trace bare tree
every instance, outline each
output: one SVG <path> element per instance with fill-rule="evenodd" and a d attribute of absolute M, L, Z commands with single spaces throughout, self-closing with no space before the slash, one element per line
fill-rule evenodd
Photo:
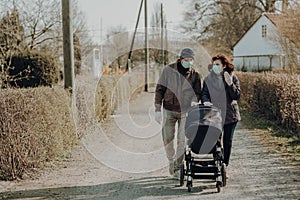
<path fill-rule="evenodd" d="M 275 6 L 276 0 L 258 0 L 259 6 L 257 6 L 257 8 L 261 8 L 261 11 L 268 12 L 275 12 L 276 10 Z"/>
<path fill-rule="evenodd" d="M 286 12 L 279 16 L 277 16 L 277 19 L 276 24 L 279 30 L 280 35 L 279 36 L 278 41 L 286 56 L 286 59 L 288 59 L 288 64 L 289 65 L 285 66 L 289 71 L 293 73 L 297 71 L 298 72 L 300 72 L 300 28 L 298 24 L 299 24 L 300 14 L 299 7 L 300 9 L 300 4 L 296 5 L 295 5 L 286 11 Z"/>
<path fill-rule="evenodd" d="M 23 43 L 26 44 L 27 49 L 33 49 L 42 50 L 47 52 L 54 56 L 58 61 L 62 54 L 62 31 L 61 24 L 62 20 L 61 11 L 61 0 L 50 0 L 46 1 L 42 0 L 20 0 L 16 1 L 12 0 L 1 0 L 0 5 L 0 11 L 3 13 L 9 12 L 10 13 L 14 10 L 18 10 L 19 18 L 24 29 L 24 38 Z M 77 34 L 80 47 L 75 48 L 82 48 L 83 55 L 84 54 L 91 49 L 89 47 L 92 43 L 89 34 L 86 21 L 85 16 L 79 9 L 77 0 L 73 0 L 73 30 Z M 9 34 L 14 34 L 14 31 L 8 31 Z"/>
<path fill-rule="evenodd" d="M 106 47 L 108 52 L 105 52 L 110 58 L 112 65 L 117 65 L 118 69 L 119 68 L 123 65 L 125 65 L 127 61 L 126 59 L 127 53 L 129 50 L 129 37 L 128 32 L 127 32 L 125 27 L 121 25 L 113 27 L 112 27 L 108 30 Z"/>
<path fill-rule="evenodd" d="M 150 23 L 152 27 L 157 27 L 158 29 L 161 25 L 161 15 L 160 10 L 161 12 L 161 7 L 160 3 L 156 3 L 154 6 L 154 12 L 152 14 L 151 19 L 151 23 Z"/>
<path fill-rule="evenodd" d="M 151 22 L 152 29 L 150 29 L 151 35 L 150 42 L 149 40 L 150 48 L 151 48 L 149 53 L 150 59 L 151 60 L 155 61 L 155 63 L 158 63 L 163 64 L 162 61 L 163 61 L 162 52 L 160 48 L 161 46 L 161 42 L 164 42 L 165 44 L 165 32 L 166 30 L 163 31 L 163 41 L 161 41 L 161 37 L 162 30 L 161 32 L 162 22 L 161 9 L 161 5 L 160 3 L 156 3 L 154 6 L 154 12 L 152 13 Z M 167 61 L 167 55 L 165 51 L 164 50 L 164 54 L 165 64 Z M 166 16 L 163 12 L 163 22 L 166 22 Z"/>
<path fill-rule="evenodd" d="M 207 1 L 203 0 L 193 0 L 193 4 L 191 6 L 189 11 L 185 15 L 185 25 L 183 28 L 187 31 L 192 33 L 196 39 L 202 41 L 203 45 L 208 49 L 209 53 L 214 54 L 217 52 L 221 52 L 231 54 L 234 45 L 237 40 L 249 27 L 254 20 L 261 13 L 257 11 L 256 4 L 256 0 L 244 0 L 239 2 L 232 0 Z"/>
<path fill-rule="evenodd" d="M 231 54 L 235 43 L 249 28 L 256 19 L 264 12 L 274 12 L 279 10 L 276 7 L 276 0 L 243 0 L 239 1 L 231 0 L 212 0 L 208 1 L 204 0 L 190 0 L 190 4 L 186 13 L 185 14 L 185 22 L 182 27 L 186 32 L 190 32 L 196 39 L 201 41 L 208 49 L 209 53 L 222 52 Z M 289 0 L 290 4 L 297 0 Z"/>
<path fill-rule="evenodd" d="M 9 0 L 4 0 L 0 3 L 6 5 L 1 8 L 5 11 L 11 12 L 13 10 L 18 10 L 20 15 L 20 19 L 24 28 L 26 39 L 27 45 L 28 43 L 28 48 L 32 49 L 36 48 L 37 49 L 43 44 L 49 45 L 48 41 L 52 41 L 60 36 L 56 31 L 61 29 L 61 11 L 60 0 L 51 0 L 47 1 L 37 0 L 20 0 L 15 3 L 15 1 Z"/>
<path fill-rule="evenodd" d="M 82 12 L 78 6 L 78 0 L 73 0 L 73 31 L 78 37 L 79 42 L 80 40 L 80 47 L 76 47 L 76 48 L 80 48 L 82 56 L 87 55 L 92 51 L 92 50 L 95 45 L 90 34 L 89 27 L 88 29 L 86 15 Z M 76 43 L 75 45 L 74 43 L 74 49 L 75 47 Z"/>

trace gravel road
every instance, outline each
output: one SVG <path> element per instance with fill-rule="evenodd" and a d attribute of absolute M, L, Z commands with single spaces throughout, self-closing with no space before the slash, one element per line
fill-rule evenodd
<path fill-rule="evenodd" d="M 0 182 L 0 199 L 114 199 L 126 200 L 131 199 L 145 200 L 158 199 L 179 199 L 183 200 L 202 199 L 249 199 L 300 199 L 300 167 L 294 163 L 285 159 L 277 154 L 270 153 L 269 148 L 261 144 L 259 137 L 252 134 L 253 130 L 243 129 L 243 120 L 239 123 L 234 136 L 231 164 L 228 169 L 230 176 L 226 186 L 218 194 L 213 181 L 194 179 L 192 192 L 188 192 L 186 186 L 180 187 L 178 181 L 169 176 L 166 157 L 163 149 L 160 131 L 160 127 L 154 120 L 153 92 L 141 93 L 138 98 L 132 101 L 104 123 L 95 127 L 91 127 L 86 136 L 74 150 L 71 159 L 64 162 L 62 168 L 55 170 L 47 170 L 37 178 L 11 182 Z"/>

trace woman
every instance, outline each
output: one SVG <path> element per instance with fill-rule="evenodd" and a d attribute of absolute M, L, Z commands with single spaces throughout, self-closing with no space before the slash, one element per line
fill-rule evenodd
<path fill-rule="evenodd" d="M 233 73 L 234 69 L 234 65 L 230 61 L 224 54 L 218 54 L 212 58 L 212 69 L 210 73 L 205 78 L 203 84 L 202 95 L 201 100 L 204 105 L 213 105 L 221 109 L 221 113 L 223 121 L 223 136 L 224 158 L 224 162 L 228 167 L 231 152 L 232 142 L 234 131 L 236 127 L 237 123 L 241 119 L 238 106 L 237 101 L 240 97 L 240 87 L 238 77 Z M 228 179 L 228 174 L 226 174 L 226 175 Z"/>

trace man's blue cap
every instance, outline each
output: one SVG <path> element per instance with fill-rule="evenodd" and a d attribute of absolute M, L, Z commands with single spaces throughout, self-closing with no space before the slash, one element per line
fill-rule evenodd
<path fill-rule="evenodd" d="M 194 52 L 189 48 L 186 48 L 182 49 L 180 56 L 180 58 L 190 58 L 194 59 Z"/>

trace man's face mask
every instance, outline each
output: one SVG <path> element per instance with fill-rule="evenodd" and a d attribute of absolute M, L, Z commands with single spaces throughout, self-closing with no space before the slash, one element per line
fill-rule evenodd
<path fill-rule="evenodd" d="M 212 70 L 213 70 L 215 74 L 219 75 L 222 71 L 222 67 L 223 66 L 214 64 L 212 68 Z"/>
<path fill-rule="evenodd" d="M 193 61 L 188 61 L 182 60 L 182 62 L 181 63 L 184 68 L 189 68 L 193 65 Z"/>

